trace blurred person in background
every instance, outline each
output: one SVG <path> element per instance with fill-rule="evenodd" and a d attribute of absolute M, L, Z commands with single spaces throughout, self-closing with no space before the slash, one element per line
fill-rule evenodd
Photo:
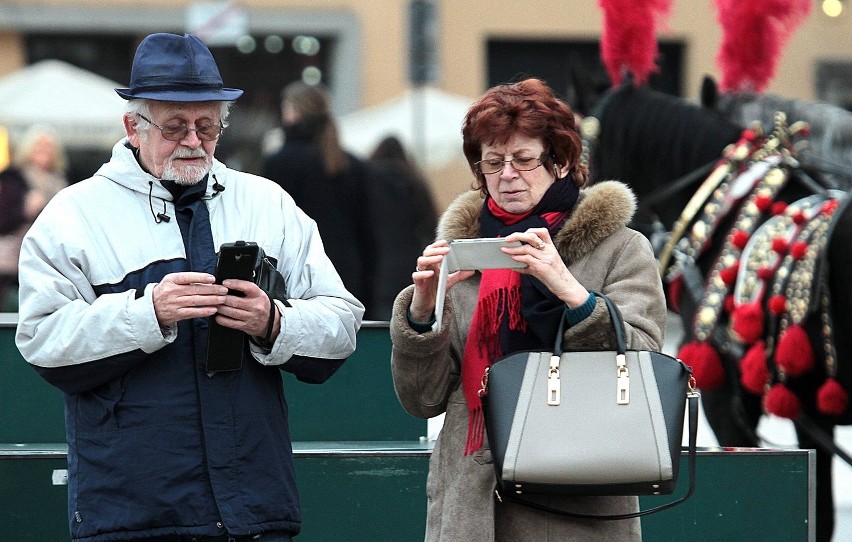
<path fill-rule="evenodd" d="M 327 91 L 324 87 L 297 81 L 286 86 L 282 92 L 281 110 L 284 133 L 284 145 L 265 161 L 261 175 L 276 182 L 292 196 L 298 206 L 316 221 L 325 250 L 341 277 L 348 290 L 364 303 L 366 309 L 365 318 L 374 319 L 370 267 L 370 263 L 376 254 L 376 246 L 370 222 L 371 211 L 368 190 L 369 177 L 365 163 L 341 147 L 336 124 L 330 109 Z"/>
<path fill-rule="evenodd" d="M 48 126 L 35 125 L 28 130 L 14 150 L 11 165 L 0 173 L 0 310 L 17 311 L 15 291 L 18 279 L 18 262 L 21 243 L 25 233 L 49 200 L 68 184 L 66 174 L 68 162 L 65 150 L 56 132 Z"/>
<path fill-rule="evenodd" d="M 371 262 L 374 302 L 372 309 L 373 319 L 389 321 L 394 300 L 399 292 L 411 282 L 411 263 L 421 254 L 422 248 L 434 240 L 437 223 L 437 210 L 429 185 L 413 160 L 409 158 L 401 141 L 396 136 L 388 136 L 380 141 L 368 159 L 371 177 L 369 185 L 372 213 L 372 227 L 379 249 Z"/>

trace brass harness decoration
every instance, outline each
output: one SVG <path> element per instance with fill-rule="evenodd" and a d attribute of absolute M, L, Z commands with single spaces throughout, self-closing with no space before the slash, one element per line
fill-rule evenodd
<path fill-rule="evenodd" d="M 846 391 L 835 380 L 837 367 L 832 335 L 829 294 L 825 276 L 817 267 L 828 241 L 835 210 L 844 194 L 836 192 L 806 198 L 788 205 L 776 201 L 798 163 L 792 153 L 792 137 L 807 131 L 803 122 L 788 127 L 785 114 L 778 112 L 772 134 L 766 138 L 744 137 L 729 151 L 692 198 L 678 220 L 660 257 L 660 273 L 670 289 L 707 249 L 727 214 L 737 209 L 737 215 L 707 276 L 693 323 L 694 341 L 684 346 L 677 356 L 693 367 L 699 386 L 710 389 L 720 384 L 724 371 L 716 348 L 719 338 L 748 349 L 740 361 L 741 382 L 746 390 L 764 396 L 764 410 L 773 414 L 794 419 L 800 411 L 800 401 L 787 386 L 789 380 L 813 370 L 814 356 L 802 324 L 812 312 L 818 313 L 822 339 L 821 350 L 826 380 L 817 395 L 816 405 L 823 414 L 841 415 L 849 405 Z M 768 307 L 768 316 L 764 316 L 763 306 Z"/>

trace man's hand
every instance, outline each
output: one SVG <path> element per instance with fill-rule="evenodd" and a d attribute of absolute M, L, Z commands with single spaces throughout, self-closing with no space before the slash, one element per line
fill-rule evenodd
<path fill-rule="evenodd" d="M 235 279 L 225 279 L 222 284 L 229 289 L 242 292 L 243 296 L 227 295 L 225 301 L 217 307 L 216 322 L 223 326 L 240 330 L 252 336 L 259 337 L 264 337 L 266 333 L 272 302 L 267 294 L 251 281 Z M 277 337 L 277 331 L 273 331 L 272 338 Z M 274 323 L 278 324 L 278 318 L 276 314 Z"/>
<path fill-rule="evenodd" d="M 215 284 L 215 277 L 209 273 L 191 272 L 180 272 L 166 275 L 161 282 L 154 286 L 152 293 L 154 309 L 158 322 L 161 326 L 169 326 L 181 320 L 202 317 L 208 317 L 216 314 L 219 307 L 226 302 L 228 287 Z"/>

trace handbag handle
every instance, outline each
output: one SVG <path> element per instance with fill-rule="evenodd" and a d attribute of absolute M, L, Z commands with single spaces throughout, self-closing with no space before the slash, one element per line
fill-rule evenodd
<path fill-rule="evenodd" d="M 618 355 L 625 355 L 626 351 L 626 343 L 625 328 L 622 314 L 613 301 L 607 296 L 601 292 L 592 290 L 589 293 L 604 300 L 607 306 L 613 326 L 613 330 L 615 338 L 615 350 Z M 560 320 L 553 351 L 555 356 L 560 356 L 563 352 L 563 339 L 565 324 L 565 319 L 563 316 Z"/>

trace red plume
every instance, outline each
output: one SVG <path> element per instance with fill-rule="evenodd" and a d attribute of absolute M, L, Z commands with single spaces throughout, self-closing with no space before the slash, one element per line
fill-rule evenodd
<path fill-rule="evenodd" d="M 716 0 L 719 22 L 722 28 L 723 38 L 715 61 L 723 74 L 719 89 L 723 92 L 762 92 L 774 75 L 782 48 L 796 29 L 809 16 L 812 0 Z"/>
<path fill-rule="evenodd" d="M 647 83 L 650 73 L 660 70 L 655 61 L 658 54 L 658 47 L 655 31 L 656 24 L 669 15 L 672 0 L 598 0 L 604 15 L 601 43 L 601 58 L 606 67 L 613 86 L 621 84 L 624 68 L 633 75 L 635 84 Z"/>

